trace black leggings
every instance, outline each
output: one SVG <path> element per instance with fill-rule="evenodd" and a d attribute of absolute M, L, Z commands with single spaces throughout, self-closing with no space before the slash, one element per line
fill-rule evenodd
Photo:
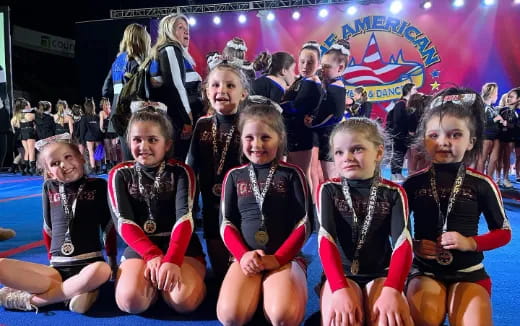
<path fill-rule="evenodd" d="M 407 138 L 393 138 L 393 148 L 391 160 L 391 174 L 401 174 L 402 172 L 404 157 L 407 151 L 408 143 Z"/>

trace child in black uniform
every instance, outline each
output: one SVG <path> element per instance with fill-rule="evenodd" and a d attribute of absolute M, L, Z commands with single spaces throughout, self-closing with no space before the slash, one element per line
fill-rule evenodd
<path fill-rule="evenodd" d="M 178 312 L 185 313 L 195 310 L 205 297 L 206 289 L 204 282 L 205 272 L 204 255 L 197 235 L 193 233 L 194 225 L 192 217 L 192 208 L 195 190 L 195 177 L 190 167 L 171 158 L 173 127 L 165 112 L 148 107 L 133 114 L 129 122 L 127 140 L 135 160 L 116 165 L 109 173 L 109 198 L 113 217 L 117 222 L 118 233 L 129 246 L 124 251 L 116 285 L 116 302 L 119 308 L 126 312 L 136 314 L 147 310 L 160 293 L 168 305 Z"/>
<path fill-rule="evenodd" d="M 299 55 L 299 68 L 300 74 L 295 81 L 286 91 L 282 98 L 281 103 L 283 110 L 283 115 L 287 133 L 287 148 L 288 146 L 287 162 L 295 164 L 303 170 L 307 176 L 311 158 L 311 152 L 313 145 L 313 131 L 304 124 L 305 117 L 312 114 L 320 103 L 323 95 L 323 89 L 320 79 L 316 76 L 316 72 L 319 67 L 320 51 L 320 44 L 314 41 L 309 41 L 304 44 L 301 49 Z"/>
<path fill-rule="evenodd" d="M 35 126 L 35 110 L 30 107 L 30 103 L 26 100 L 22 98 L 15 99 L 15 112 L 11 120 L 11 124 L 14 130 L 19 130 L 20 137 L 24 152 L 24 164 L 22 164 L 22 175 L 32 175 L 36 173 L 35 144 L 37 136 Z"/>
<path fill-rule="evenodd" d="M 96 160 L 94 156 L 95 149 L 100 143 L 102 139 L 102 135 L 100 127 L 99 118 L 96 114 L 96 109 L 95 104 L 92 98 L 89 99 L 87 98 L 84 103 L 84 109 L 85 115 L 81 117 L 79 126 L 80 132 L 80 137 L 81 143 L 85 144 L 88 151 L 89 159 L 89 165 L 92 173 L 97 172 Z"/>
<path fill-rule="evenodd" d="M 321 60 L 323 85 L 326 93 L 324 97 L 312 118 L 307 118 L 306 122 L 309 127 L 314 128 L 314 146 L 319 148 L 318 161 L 319 159 L 324 180 L 338 175 L 334 169 L 334 165 L 329 155 L 329 138 L 334 126 L 338 124 L 342 119 L 344 114 L 346 93 L 342 75 L 347 64 L 350 53 L 350 45 L 348 41 L 344 40 L 338 40 L 337 44 L 332 45 L 323 56 Z M 313 171 L 315 174 L 320 172 Z M 319 182 L 323 182 L 322 178 Z"/>
<path fill-rule="evenodd" d="M 251 319 L 256 309 L 261 296 L 263 296 L 263 309 L 268 320 L 275 325 L 299 325 L 304 317 L 307 299 L 306 266 L 299 253 L 310 232 L 309 210 L 310 204 L 310 196 L 303 172 L 298 167 L 281 161 L 285 148 L 285 131 L 282 117 L 277 109 L 277 104 L 266 98 L 257 96 L 250 96 L 246 103 L 245 109 L 240 113 L 239 130 L 241 135 L 242 151 L 250 163 L 230 170 L 224 179 L 221 210 L 221 235 L 227 247 L 235 258 L 228 271 L 221 288 L 217 305 L 217 314 L 219 321 L 225 325 L 243 325 Z"/>
<path fill-rule="evenodd" d="M 204 234 L 207 244 L 207 249 L 213 270 L 218 279 L 223 279 L 229 264 L 229 254 L 219 235 L 219 215 L 220 199 L 223 179 L 226 173 L 230 168 L 240 165 L 240 136 L 237 129 L 238 117 L 238 111 L 240 104 L 248 94 L 246 77 L 238 66 L 225 63 L 220 63 L 212 69 L 208 76 L 205 86 L 205 92 L 214 114 L 200 118 L 196 125 L 187 159 L 187 163 L 194 171 L 199 183 L 203 204 L 202 211 Z"/>
<path fill-rule="evenodd" d="M 484 104 L 481 97 L 472 90 L 460 88 L 449 88 L 437 94 L 422 118 L 418 131 L 418 139 L 423 145 L 425 151 L 432 161 L 432 166 L 408 178 L 404 184 L 409 200 L 409 206 L 414 218 L 414 262 L 407 289 L 407 295 L 412 316 L 417 325 L 440 325 L 448 313 L 450 325 L 492 325 L 490 296 L 491 292 L 491 281 L 483 266 L 483 251 L 495 249 L 508 243 L 511 238 L 511 231 L 504 210 L 499 190 L 491 178 L 467 167 L 481 151 L 484 126 Z M 478 226 L 481 213 L 483 213 L 490 231 L 478 236 Z"/>
<path fill-rule="evenodd" d="M 40 101 L 38 104 L 38 111 L 37 109 L 35 120 L 37 137 L 39 140 L 47 138 L 55 135 L 55 125 L 53 117 L 51 113 L 52 108 L 52 104 L 47 101 Z"/>
<path fill-rule="evenodd" d="M 371 325 L 412 325 L 407 303 L 402 293 L 412 259 L 412 245 L 408 225 L 408 215 L 406 194 L 400 186 L 379 176 L 379 171 L 384 151 L 384 134 L 377 123 L 366 118 L 351 118 L 335 126 L 330 138 L 330 147 L 335 166 L 341 177 L 325 181 L 318 189 L 318 214 L 320 221 L 320 227 L 318 241 L 319 254 L 327 280 L 321 290 L 322 325 Z"/>
<path fill-rule="evenodd" d="M 295 75 L 294 77 L 295 62 L 293 57 L 289 53 L 283 52 L 277 52 L 271 55 L 267 52 L 263 52 L 258 55 L 253 64 L 254 70 L 261 71 L 265 74 L 254 80 L 251 85 L 252 90 L 252 94 L 263 96 L 268 98 L 278 103 L 280 103 L 285 91 L 294 81 Z"/>
<path fill-rule="evenodd" d="M 84 161 L 76 145 L 62 142 L 71 138 L 67 133 L 38 141 L 37 146 L 40 152 L 39 161 L 48 180 L 43 185 L 44 240 L 46 245 L 51 266 L 19 261 L 11 259 L 0 259 L 0 281 L 5 287 L 0 290 L 0 304 L 7 309 L 34 310 L 47 305 L 68 300 L 68 306 L 71 311 L 82 313 L 87 312 L 98 296 L 97 288 L 110 279 L 111 267 L 104 261 L 101 249 L 100 229 L 104 234 L 105 246 L 110 265 L 116 270 L 116 235 L 106 200 L 107 190 L 105 179 L 85 178 L 83 167 Z"/>

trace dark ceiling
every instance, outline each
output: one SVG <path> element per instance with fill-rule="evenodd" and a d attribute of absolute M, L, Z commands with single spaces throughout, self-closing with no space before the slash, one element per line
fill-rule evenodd
<path fill-rule="evenodd" d="M 55 35 L 74 38 L 75 30 L 74 26 L 75 22 L 110 18 L 110 9 L 148 8 L 153 7 L 170 7 L 186 5 L 237 2 L 237 0 L 140 0 L 71 0 L 67 1 L 45 0 L 36 1 L 30 0 L 0 0 L 0 6 L 9 6 L 11 10 L 11 24 L 33 29 Z M 363 4 L 378 2 L 383 2 L 386 0 L 351 0 L 351 1 Z"/>
<path fill-rule="evenodd" d="M 74 38 L 74 26 L 75 22 L 110 18 L 110 9 L 148 8 L 149 7 L 169 7 L 193 4 L 230 2 L 223 0 L 173 0 L 168 1 L 162 0 L 145 1 L 141 0 L 91 0 L 83 1 L 79 0 L 61 1 L 49 0 L 45 1 L 1 0 L 0 6 L 9 6 L 11 14 L 11 24 L 33 29 L 55 35 Z"/>

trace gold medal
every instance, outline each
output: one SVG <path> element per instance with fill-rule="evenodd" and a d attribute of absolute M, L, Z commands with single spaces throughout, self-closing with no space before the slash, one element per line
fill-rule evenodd
<path fill-rule="evenodd" d="M 268 243 L 269 239 L 268 233 L 266 231 L 262 230 L 258 230 L 254 235 L 255 241 L 260 245 L 264 246 Z"/>
<path fill-rule="evenodd" d="M 70 256 L 74 251 L 74 246 L 71 241 L 67 241 L 63 243 L 61 247 L 61 251 L 63 255 Z"/>
<path fill-rule="evenodd" d="M 222 188 L 222 184 L 218 183 L 216 184 L 214 184 L 212 188 L 212 191 L 215 196 L 220 197 L 221 195 Z"/>
<path fill-rule="evenodd" d="M 449 250 L 443 249 L 439 249 L 441 250 L 437 253 L 436 260 L 440 265 L 445 265 L 443 266 L 449 265 L 452 263 L 453 259 L 453 255 Z"/>
<path fill-rule="evenodd" d="M 356 259 L 354 259 L 351 265 L 351 266 L 350 270 L 352 275 L 357 275 L 359 272 L 359 261 Z"/>
<path fill-rule="evenodd" d="M 150 219 L 146 221 L 143 226 L 145 232 L 149 234 L 156 232 L 157 226 L 154 220 Z"/>

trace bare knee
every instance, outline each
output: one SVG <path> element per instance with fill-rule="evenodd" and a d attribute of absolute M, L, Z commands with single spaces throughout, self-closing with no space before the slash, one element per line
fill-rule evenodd
<path fill-rule="evenodd" d="M 248 322 L 251 316 L 246 316 L 242 311 L 242 313 L 237 309 L 238 308 L 228 304 L 224 304 L 221 302 L 217 302 L 217 318 L 223 325 L 228 326 L 234 326 L 243 325 Z"/>
<path fill-rule="evenodd" d="M 302 322 L 303 316 L 303 312 L 296 306 L 298 305 L 293 305 L 289 307 L 285 307 L 278 305 L 273 305 L 268 308 L 264 308 L 267 316 L 272 325 L 279 326 L 283 326 L 298 325 Z"/>
<path fill-rule="evenodd" d="M 119 293 L 116 297 L 116 301 L 117 305 L 121 311 L 131 314 L 138 314 L 143 312 L 147 310 L 151 303 L 150 301 L 140 297 L 136 295 L 130 295 L 130 293 L 122 293 L 124 294 Z"/>

